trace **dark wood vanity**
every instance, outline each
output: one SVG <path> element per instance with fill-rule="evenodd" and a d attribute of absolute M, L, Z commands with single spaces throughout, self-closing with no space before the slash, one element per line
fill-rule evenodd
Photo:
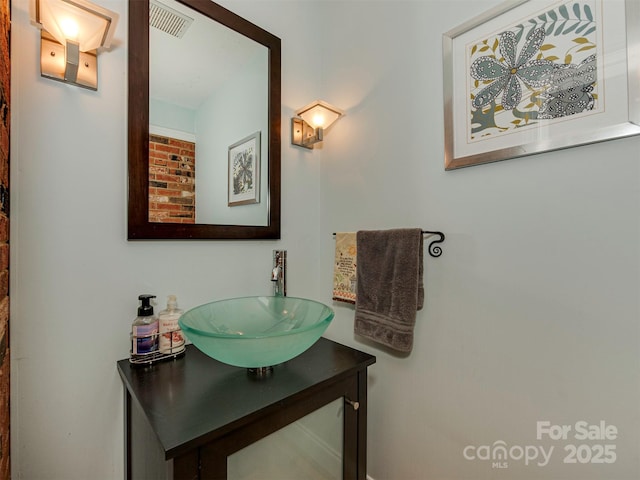
<path fill-rule="evenodd" d="M 118 362 L 117 367 L 125 387 L 125 426 L 126 476 L 127 480 L 152 479 L 227 479 L 227 457 L 340 398 L 344 398 L 342 471 L 344 480 L 366 478 L 367 367 L 375 363 L 376 357 L 322 338 L 300 356 L 275 367 L 267 378 L 257 378 L 244 369 L 223 364 L 207 356 L 190 344 L 184 357 L 145 367 L 131 365 L 127 358 Z"/>

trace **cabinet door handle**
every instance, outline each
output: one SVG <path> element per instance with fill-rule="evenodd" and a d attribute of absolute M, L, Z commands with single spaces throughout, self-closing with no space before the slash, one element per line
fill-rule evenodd
<path fill-rule="evenodd" d="M 355 411 L 356 411 L 359 409 L 360 405 L 358 401 L 353 401 L 346 397 L 344 397 L 345 402 L 352 406 Z"/>

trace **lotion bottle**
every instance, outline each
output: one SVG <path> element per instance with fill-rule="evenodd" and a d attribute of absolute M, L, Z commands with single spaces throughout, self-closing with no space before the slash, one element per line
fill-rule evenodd
<path fill-rule="evenodd" d="M 158 314 L 159 324 L 159 349 L 162 354 L 175 354 L 180 353 L 185 350 L 185 342 L 183 334 L 179 326 L 178 321 L 184 311 L 177 307 L 177 300 L 175 295 L 168 295 L 167 308 Z"/>
<path fill-rule="evenodd" d="M 158 350 L 158 319 L 154 314 L 153 306 L 150 303 L 155 296 L 153 295 L 145 294 L 138 297 L 142 304 L 138 308 L 138 315 L 134 320 L 132 326 L 132 355 L 137 356 L 141 356 L 153 353 Z"/>

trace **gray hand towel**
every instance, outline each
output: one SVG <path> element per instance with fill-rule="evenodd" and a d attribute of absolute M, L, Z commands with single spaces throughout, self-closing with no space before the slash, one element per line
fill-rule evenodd
<path fill-rule="evenodd" d="M 423 307 L 424 298 L 423 277 L 423 238 L 421 229 L 394 229 L 392 230 L 364 231 L 357 232 L 357 294 L 354 329 L 355 333 L 402 352 L 411 352 L 413 344 L 413 333 L 416 317 L 416 311 Z"/>

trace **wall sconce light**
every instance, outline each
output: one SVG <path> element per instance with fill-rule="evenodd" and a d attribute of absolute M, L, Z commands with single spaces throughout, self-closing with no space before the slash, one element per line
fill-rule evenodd
<path fill-rule="evenodd" d="M 292 144 L 307 148 L 312 150 L 314 144 L 323 140 L 324 130 L 345 114 L 344 111 L 321 100 L 317 100 L 295 112 L 296 116 L 292 118 Z"/>
<path fill-rule="evenodd" d="M 98 51 L 109 47 L 119 18 L 118 14 L 84 0 L 35 0 L 35 21 L 41 29 L 41 49 L 40 62 L 41 76 L 97 91 L 97 55 Z"/>

